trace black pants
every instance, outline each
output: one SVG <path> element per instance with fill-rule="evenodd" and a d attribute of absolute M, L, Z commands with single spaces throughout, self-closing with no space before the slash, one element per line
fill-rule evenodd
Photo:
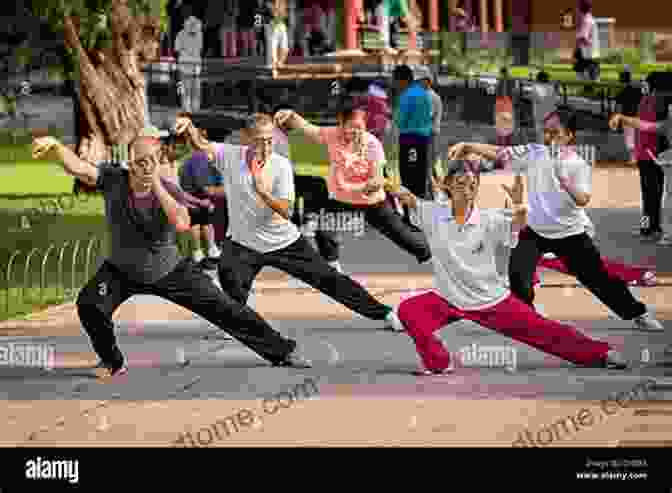
<path fill-rule="evenodd" d="M 80 320 L 91 340 L 93 348 L 103 363 L 117 367 L 123 364 L 124 358 L 117 344 L 112 319 L 113 313 L 122 303 L 135 294 L 148 294 L 162 297 L 199 315 L 228 333 L 272 364 L 283 360 L 296 348 L 296 342 L 283 337 L 277 332 L 253 310 L 242 303 L 236 301 L 228 294 L 218 289 L 212 282 L 211 278 L 198 269 L 190 259 L 184 259 L 172 272 L 152 285 L 140 284 L 131 280 L 110 263 L 105 262 L 93 278 L 87 283 L 78 296 L 77 307 Z"/>
<path fill-rule="evenodd" d="M 221 25 L 213 26 L 207 28 L 205 34 L 205 43 L 206 53 L 213 51 L 208 55 L 218 58 L 224 56 L 221 52 L 221 45 L 219 37 L 219 33 Z"/>
<path fill-rule="evenodd" d="M 222 288 L 229 293 L 240 304 L 246 303 L 254 280 L 262 268 L 269 266 L 285 272 L 309 285 L 355 312 L 374 320 L 383 320 L 390 312 L 390 308 L 376 300 L 363 288 L 347 276 L 341 274 L 320 257 L 302 235 L 298 240 L 284 249 L 267 253 L 261 253 L 229 240 L 224 245 L 219 266 L 219 277 Z"/>
<path fill-rule="evenodd" d="M 329 210 L 337 212 L 343 211 L 348 212 L 359 211 L 363 213 L 366 223 L 377 230 L 403 250 L 415 257 L 419 263 L 423 263 L 431 259 L 432 255 L 426 238 L 423 232 L 417 228 L 412 228 L 394 209 L 391 204 L 385 201 L 369 206 L 358 206 L 331 200 Z"/>
<path fill-rule="evenodd" d="M 297 197 L 301 196 L 304 200 L 304 206 L 303 217 L 299 217 L 296 213 L 292 219 L 294 223 L 300 227 L 308 220 L 310 214 L 318 214 L 329 206 L 329 196 L 327 186 L 325 181 L 322 177 L 302 176 L 294 174 L 294 178 Z M 320 229 L 318 224 L 318 228 L 315 233 L 315 241 L 319 254 L 328 262 L 332 262 L 340 259 L 340 250 L 342 242 L 342 235 L 338 232 L 324 230 Z"/>
<path fill-rule="evenodd" d="M 540 257 L 546 253 L 553 253 L 567 265 L 569 271 L 604 304 L 624 320 L 631 320 L 646 313 L 646 306 L 634 298 L 624 281 L 610 277 L 603 264 L 600 253 L 589 236 L 585 233 L 561 239 L 549 239 L 542 237 L 528 227 L 520 233 L 519 244 L 512 250 L 509 267 L 509 274 L 511 289 L 514 294 L 529 305 L 533 305 L 534 297 L 533 278 Z"/>
<path fill-rule="evenodd" d="M 399 168 L 401 184 L 417 197 L 431 200 L 433 195 L 431 184 L 433 147 L 431 138 L 425 143 L 421 144 L 417 143 L 411 144 L 404 143 L 399 145 L 400 157 Z M 407 224 L 413 227 L 410 219 L 411 215 L 409 208 L 404 205 L 404 217 Z"/>
<path fill-rule="evenodd" d="M 421 144 L 400 144 L 400 164 L 399 162 L 400 172 L 401 184 L 418 197 L 431 200 L 432 196 L 431 189 L 431 182 L 430 178 L 433 164 L 432 162 L 433 152 L 432 139 L 428 139 L 427 143 Z"/>
<path fill-rule="evenodd" d="M 657 233 L 662 231 L 661 226 L 661 212 L 664 187 L 664 172 L 661 166 L 650 160 L 639 160 L 638 164 L 640 179 L 641 192 L 643 205 L 643 213 L 641 223 L 641 229 L 643 234 Z"/>

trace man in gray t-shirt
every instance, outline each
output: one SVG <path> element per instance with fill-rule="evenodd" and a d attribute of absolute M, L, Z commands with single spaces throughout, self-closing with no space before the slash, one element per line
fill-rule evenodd
<path fill-rule="evenodd" d="M 131 144 L 131 160 L 126 169 L 105 164 L 95 166 L 82 160 L 53 137 L 35 139 L 33 153 L 36 159 L 53 151 L 68 173 L 91 186 L 95 185 L 103 193 L 107 220 L 111 239 L 111 254 L 91 280 L 82 288 L 77 301 L 78 315 L 100 360 L 100 377 L 113 377 L 126 373 L 125 359 L 117 344 L 111 315 L 126 300 L 136 294 L 150 294 L 162 297 L 199 315 L 227 332 L 274 365 L 283 366 L 306 367 L 311 365 L 296 354 L 296 342 L 280 335 L 253 310 L 233 300 L 227 293 L 220 291 L 204 273 L 189 259 L 181 259 L 176 242 L 176 232 L 186 232 L 190 226 L 189 214 L 178 187 L 170 191 L 160 177 L 159 170 L 161 148 L 158 139 L 142 136 Z"/>
<path fill-rule="evenodd" d="M 236 213 L 230 215 L 231 240 L 224 243 L 219 266 L 220 285 L 240 303 L 245 304 L 256 275 L 266 266 L 281 270 L 302 281 L 363 316 L 373 320 L 385 320 L 386 328 L 399 331 L 403 330 L 392 308 L 377 301 L 361 286 L 329 265 L 313 248 L 290 219 L 290 211 L 294 198 L 293 169 L 289 160 L 273 152 L 274 122 L 268 115 L 257 115 L 251 129 L 251 147 L 207 142 L 188 118 L 178 118 L 177 131 L 185 137 L 195 149 L 207 152 L 213 156 L 216 166 L 224 178 L 224 186 L 230 209 Z"/>

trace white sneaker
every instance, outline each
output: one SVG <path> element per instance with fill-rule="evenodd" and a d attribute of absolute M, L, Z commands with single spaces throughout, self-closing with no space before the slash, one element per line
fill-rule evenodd
<path fill-rule="evenodd" d="M 438 370 L 420 369 L 413 373 L 417 376 L 440 376 L 451 375 L 455 370 L 454 364 L 451 357 L 451 360 L 448 367 L 442 370 Z"/>
<path fill-rule="evenodd" d="M 549 252 L 543 255 L 544 260 L 545 259 L 550 260 L 557 259 L 557 257 L 554 253 L 550 252 Z"/>
<path fill-rule="evenodd" d="M 385 319 L 385 323 L 384 330 L 396 332 L 405 332 L 406 329 L 401 321 L 398 317 L 396 313 L 396 309 L 391 311 Z"/>
<path fill-rule="evenodd" d="M 672 235 L 668 234 L 664 234 L 661 238 L 657 243 L 658 246 L 672 246 Z"/>
<path fill-rule="evenodd" d="M 194 251 L 192 256 L 194 261 L 194 262 L 199 263 L 206 257 L 201 249 L 197 249 L 199 250 Z"/>
<path fill-rule="evenodd" d="M 661 332 L 665 330 L 662 324 L 657 320 L 648 312 L 632 320 L 636 328 L 643 331 L 656 332 Z"/>
<path fill-rule="evenodd" d="M 220 257 L 221 255 L 221 251 L 218 247 L 214 246 L 210 248 L 208 253 L 208 257 L 211 258 L 215 259 Z"/>

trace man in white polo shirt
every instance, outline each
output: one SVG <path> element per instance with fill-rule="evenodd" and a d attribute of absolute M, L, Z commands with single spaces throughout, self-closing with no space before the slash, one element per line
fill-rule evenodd
<path fill-rule="evenodd" d="M 556 255 L 578 279 L 581 284 L 587 288 L 615 313 L 624 320 L 631 320 L 639 330 L 662 331 L 663 327 L 647 310 L 647 306 L 634 298 L 625 282 L 609 275 L 598 250 L 585 228 L 591 224 L 585 210 L 591 198 L 592 166 L 576 153 L 576 116 L 572 111 L 559 110 L 548 115 L 545 121 L 544 137 L 546 145 L 533 144 L 509 147 L 503 147 L 474 143 L 459 143 L 449 150 L 449 160 L 466 152 L 474 152 L 488 159 L 495 159 L 526 174 L 529 188 L 528 201 L 530 211 L 528 228 L 521 232 L 519 244 L 512 252 L 509 267 L 509 275 L 512 292 L 532 307 L 535 296 L 533 280 L 540 256 L 550 252 Z"/>
<path fill-rule="evenodd" d="M 449 353 L 434 333 L 449 324 L 460 319 L 470 320 L 530 346 L 579 365 L 618 368 L 627 367 L 623 358 L 606 343 L 592 339 L 570 326 L 543 317 L 530 306 L 510 292 L 506 279 L 497 270 L 495 251 L 501 245 L 515 247 L 518 231 L 526 225 L 527 213 L 523 205 L 524 189 L 522 177 L 518 175 L 512 188 L 504 186 L 514 205 L 513 214 L 494 209 L 479 210 L 476 201 L 480 180 L 478 169 L 472 166 L 469 161 L 452 161 L 441 186 L 451 199 L 451 203 L 440 203 L 418 199 L 406 190 L 400 194 L 400 200 L 415 212 L 421 227 L 428 239 L 433 256 L 435 279 L 435 291 L 418 295 L 403 301 L 398 308 L 398 317 L 414 341 L 424 366 L 421 375 L 448 374 L 453 368 Z"/>
<path fill-rule="evenodd" d="M 392 307 L 380 303 L 360 285 L 331 266 L 319 255 L 291 221 L 291 205 L 294 200 L 293 168 L 289 160 L 272 152 L 274 124 L 271 116 L 259 114 L 255 118 L 250 136 L 253 146 L 239 146 L 211 143 L 204 139 L 188 118 L 178 118 L 177 133 L 186 135 L 192 147 L 209 153 L 224 178 L 224 186 L 230 212 L 230 240 L 223 242 L 219 266 L 219 279 L 223 290 L 242 303 L 246 303 L 254 280 L 263 267 L 272 267 L 285 272 L 309 285 L 366 318 L 385 321 L 385 329 L 396 331 L 403 330 Z"/>

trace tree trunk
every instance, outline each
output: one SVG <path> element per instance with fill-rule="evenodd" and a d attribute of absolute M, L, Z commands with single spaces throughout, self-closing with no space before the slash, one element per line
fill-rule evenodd
<path fill-rule="evenodd" d="M 127 145 L 135 138 L 145 125 L 145 79 L 142 70 L 147 63 L 158 58 L 160 41 L 159 20 L 145 17 L 132 18 L 125 0 L 115 0 L 110 15 L 113 42 L 111 48 L 103 51 L 86 51 L 79 38 L 78 19 L 65 17 L 65 44 L 77 53 L 79 58 L 79 104 L 82 115 L 77 153 L 84 160 L 94 163 L 111 158 L 111 145 Z"/>

